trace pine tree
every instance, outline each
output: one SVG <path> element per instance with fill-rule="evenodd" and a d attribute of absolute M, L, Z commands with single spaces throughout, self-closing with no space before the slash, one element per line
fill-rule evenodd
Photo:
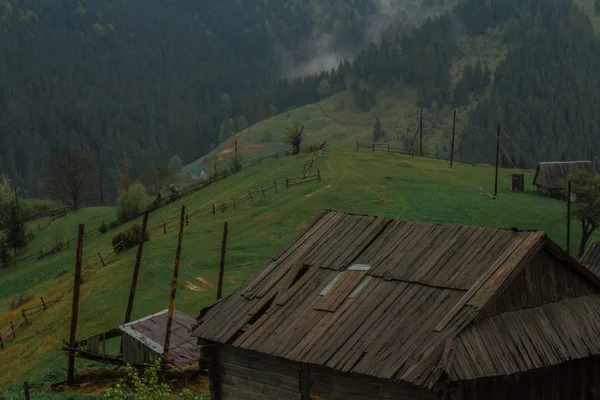
<path fill-rule="evenodd" d="M 16 206 L 12 206 L 10 209 L 6 226 L 6 246 L 13 250 L 16 254 L 17 250 L 23 247 L 27 244 L 27 237 L 25 227 L 25 219 L 23 214 Z"/>
<path fill-rule="evenodd" d="M 373 138 L 374 142 L 376 142 L 380 140 L 382 138 L 383 134 L 382 129 L 382 125 L 378 117 L 377 119 L 374 126 L 373 133 Z"/>

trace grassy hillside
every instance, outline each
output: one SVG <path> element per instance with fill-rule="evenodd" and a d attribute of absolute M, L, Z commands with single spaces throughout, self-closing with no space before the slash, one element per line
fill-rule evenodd
<path fill-rule="evenodd" d="M 356 105 L 351 90 L 339 93 L 318 103 L 291 110 L 259 123 L 239 133 L 212 151 L 225 159 L 234 147 L 234 142 L 238 141 L 238 148 L 246 158 L 257 157 L 288 149 L 289 145 L 282 143 L 281 138 L 293 120 L 297 120 L 305 126 L 305 144 L 319 144 L 326 140 L 337 145 L 350 146 L 355 145 L 357 140 L 363 143 L 373 142 L 373 127 L 378 117 L 386 134 L 382 141 L 400 148 L 406 148 L 407 141 L 412 145 L 417 131 L 419 120 L 418 93 L 413 87 L 397 84 L 378 93 L 376 105 L 368 112 L 362 112 Z M 454 59 L 451 72 L 453 87 L 458 83 L 466 66 L 475 66 L 478 61 L 488 65 L 493 73 L 498 64 L 506 57 L 508 46 L 502 42 L 502 31 L 490 30 L 485 35 L 473 37 L 463 37 L 459 43 L 459 56 Z M 424 151 L 426 155 L 444 158 L 449 154 L 451 140 L 453 107 L 446 106 L 439 109 L 433 108 L 424 111 Z M 457 107 L 457 133 L 461 132 L 467 120 L 468 113 L 477 103 L 478 99 L 473 98 L 468 106 Z M 202 165 L 203 161 L 199 159 L 185 167 L 186 172 L 195 166 Z M 460 138 L 457 134 L 457 146 Z M 415 151 L 419 145 L 415 142 Z"/>
<path fill-rule="evenodd" d="M 477 187 L 493 190 L 493 167 L 458 164 L 452 169 L 443 161 L 360 151 L 338 145 L 316 162 L 324 181 L 269 193 L 266 199 L 260 198 L 197 223 L 190 223 L 185 232 L 176 307 L 194 316 L 215 298 L 222 225 L 228 220 L 230 235 L 224 292 L 230 292 L 255 272 L 300 231 L 316 212 L 326 209 L 419 221 L 544 230 L 561 245 L 565 242 L 565 203 L 531 194 L 532 172 L 526 172 L 527 193 L 518 194 L 507 192 L 509 170 L 501 170 L 499 198 L 493 200 L 480 194 Z M 66 300 L 33 317 L 31 326 L 18 330 L 16 340 L 0 353 L 0 386 L 6 386 L 64 366 L 67 358 L 59 351 L 62 340 L 67 339 L 71 304 Z M 122 323 L 136 250 L 130 250 L 118 256 L 82 285 L 78 337 L 84 337 Z M 31 262 L 2 272 L 0 296 L 0 327 L 17 317 L 19 311 L 8 311 L 11 298 L 24 291 L 33 298 L 50 297 L 72 281 L 74 249 L 68 249 L 40 262 Z M 285 176 L 297 176 L 304 162 L 303 156 L 292 156 L 250 168 L 151 214 L 150 225 L 178 216 L 182 203 L 190 210 L 203 209 Z M 145 248 L 134 313 L 134 319 L 167 308 L 177 235 L 174 230 L 164 235 L 160 232 L 153 235 Z M 103 218 L 108 219 L 114 211 L 109 208 L 85 210 L 56 221 L 33 241 L 26 251 L 34 251 L 52 239 L 53 232 L 64 230 L 69 237 L 75 234 L 77 222 L 84 222 L 88 230 L 95 229 Z M 93 235 L 85 241 L 85 260 L 110 246 L 110 238 L 116 231 Z M 573 240 L 577 241 L 579 229 L 574 228 Z M 68 271 L 62 276 L 56 271 Z"/>

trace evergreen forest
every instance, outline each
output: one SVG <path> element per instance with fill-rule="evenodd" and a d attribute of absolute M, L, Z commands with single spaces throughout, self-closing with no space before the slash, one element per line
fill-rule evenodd
<path fill-rule="evenodd" d="M 376 93 L 384 88 L 410 86 L 418 89 L 417 107 L 436 108 L 474 103 L 458 145 L 459 159 L 480 161 L 489 160 L 494 149 L 488 143 L 498 123 L 517 140 L 504 145 L 508 153 L 553 159 L 565 154 L 569 158 L 587 157 L 590 148 L 600 144 L 593 127 L 600 126 L 599 92 L 600 42 L 584 10 L 570 0 L 466 0 L 461 2 L 438 0 L 407 0 L 390 9 L 392 2 L 369 0 L 194 1 L 188 0 L 108 0 L 66 1 L 0 0 L 2 43 L 0 54 L 0 169 L 30 196 L 43 195 L 43 176 L 54 153 L 67 150 L 84 153 L 109 175 L 127 156 L 136 175 L 151 164 L 164 163 L 176 154 L 186 163 L 199 158 L 238 131 L 291 108 L 313 103 L 344 90 L 351 90 L 359 110 L 368 111 L 377 101 Z M 492 70 L 484 62 L 464 71 L 459 83 L 453 84 L 450 73 L 453 60 L 461 54 L 460 38 L 482 34 L 490 30 L 498 30 L 509 49 L 506 59 Z"/>

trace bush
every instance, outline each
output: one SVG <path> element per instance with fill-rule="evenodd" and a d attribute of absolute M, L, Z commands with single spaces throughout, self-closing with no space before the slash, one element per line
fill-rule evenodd
<path fill-rule="evenodd" d="M 169 190 L 168 192 L 170 201 L 174 201 L 178 199 L 179 199 L 180 195 L 178 190 L 176 186 L 172 184 L 169 186 Z"/>
<path fill-rule="evenodd" d="M 11 310 L 14 310 L 18 308 L 26 303 L 32 299 L 32 297 L 23 293 L 19 293 L 18 295 L 12 298 L 10 302 L 10 306 Z"/>
<path fill-rule="evenodd" d="M 101 234 L 103 234 L 107 232 L 109 228 L 108 228 L 107 224 L 103 221 L 100 225 L 98 229 Z"/>
<path fill-rule="evenodd" d="M 121 193 L 117 200 L 116 212 L 118 221 L 123 223 L 132 219 L 139 215 L 146 206 L 147 200 L 147 195 L 144 187 L 140 182 L 136 182 L 130 186 L 129 191 Z"/>
<path fill-rule="evenodd" d="M 128 375 L 127 380 L 122 380 L 113 388 L 106 391 L 102 398 L 106 400 L 169 400 L 173 399 L 188 400 L 202 400 L 202 398 L 194 395 L 191 391 L 185 389 L 177 396 L 173 396 L 171 392 L 171 388 L 166 384 L 160 382 L 159 373 L 161 369 L 160 360 L 157 360 L 153 366 L 145 370 L 144 374 L 141 377 L 138 371 L 128 364 L 125 369 Z"/>
<path fill-rule="evenodd" d="M 135 247 L 139 244 L 139 238 L 141 231 L 141 227 L 137 224 L 133 224 L 128 230 L 122 231 L 118 233 L 112 237 L 112 244 L 113 248 L 116 253 Z M 144 237 L 145 242 L 149 241 L 149 235 L 147 230 Z"/>
<path fill-rule="evenodd" d="M 3 236 L 0 236 L 0 267 L 4 268 L 8 267 L 11 260 L 11 256 L 9 250 L 9 249 L 5 241 Z"/>

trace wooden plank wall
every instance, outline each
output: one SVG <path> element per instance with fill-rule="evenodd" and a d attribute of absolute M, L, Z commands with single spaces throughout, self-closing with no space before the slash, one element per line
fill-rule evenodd
<path fill-rule="evenodd" d="M 221 391 L 221 399 L 226 400 L 232 399 L 241 400 L 258 400 L 301 399 L 300 386 L 300 364 L 254 352 L 244 350 L 225 345 L 216 346 L 217 365 Z"/>
<path fill-rule="evenodd" d="M 515 279 L 510 283 L 503 293 L 484 308 L 481 317 L 495 315 L 506 312 L 516 311 L 525 308 L 541 306 L 548 303 L 560 301 L 565 299 L 593 294 L 600 291 L 596 286 L 563 261 L 555 258 L 547 250 L 542 249 Z"/>
<path fill-rule="evenodd" d="M 600 400 L 600 357 L 590 357 L 585 359 L 560 364 L 554 367 L 523 374 L 518 374 L 514 376 L 483 379 L 461 383 L 461 396 L 455 399 L 460 400 L 505 400 L 524 399 L 547 400 Z"/>
<path fill-rule="evenodd" d="M 383 399 L 406 400 L 436 400 L 440 399 L 440 395 L 413 385 L 405 384 L 395 384 L 390 381 L 354 374 L 344 374 L 337 371 L 326 368 L 310 365 L 311 398 L 323 400 L 378 400 Z"/>

